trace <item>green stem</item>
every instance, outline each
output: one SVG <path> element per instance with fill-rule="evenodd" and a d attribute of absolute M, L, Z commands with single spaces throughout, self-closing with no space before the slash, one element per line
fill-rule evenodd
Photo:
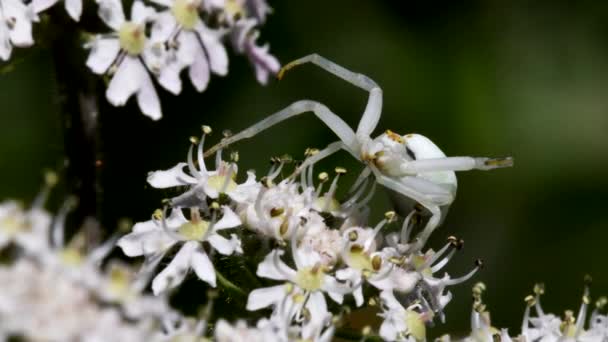
<path fill-rule="evenodd" d="M 246 296 L 248 295 L 242 289 L 223 276 L 221 272 L 219 272 L 216 268 L 216 273 L 217 279 L 222 286 L 226 289 L 241 296 L 247 297 Z"/>

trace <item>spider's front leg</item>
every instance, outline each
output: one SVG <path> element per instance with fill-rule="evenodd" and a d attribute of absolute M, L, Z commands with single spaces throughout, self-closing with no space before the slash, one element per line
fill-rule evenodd
<path fill-rule="evenodd" d="M 205 152 L 204 156 L 207 157 L 212 155 L 219 150 L 224 148 L 238 141 L 252 137 L 265 130 L 275 125 L 292 117 L 308 112 L 312 112 L 336 134 L 345 145 L 353 148 L 357 146 L 356 137 L 352 129 L 339 117 L 324 105 L 318 102 L 306 100 L 296 102 L 242 131 L 223 140 Z"/>
<path fill-rule="evenodd" d="M 382 109 L 383 96 L 381 88 L 371 79 L 365 75 L 353 72 L 317 54 L 311 54 L 293 61 L 284 66 L 279 72 L 277 78 L 282 79 L 286 71 L 303 64 L 311 63 L 356 86 L 370 92 L 367 105 L 357 128 L 357 136 L 369 137 L 379 122 Z"/>
<path fill-rule="evenodd" d="M 482 170 L 490 170 L 498 168 L 511 167 L 513 166 L 513 160 L 511 157 L 501 158 L 469 157 L 445 157 L 443 158 L 419 159 L 403 163 L 400 167 L 400 171 L 406 174 L 412 174 L 412 175 L 429 172 L 450 171 L 466 171 L 475 169 Z"/>

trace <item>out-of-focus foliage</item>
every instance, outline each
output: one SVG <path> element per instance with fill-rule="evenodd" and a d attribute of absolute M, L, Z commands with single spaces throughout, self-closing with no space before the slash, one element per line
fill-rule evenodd
<path fill-rule="evenodd" d="M 490 289 L 485 300 L 492 308 L 494 324 L 518 330 L 525 305 L 523 299 L 537 280 L 549 284 L 544 303 L 550 311 L 577 307 L 584 273 L 594 275 L 593 293 L 608 292 L 605 247 L 608 236 L 608 179 L 608 99 L 608 6 L 597 2 L 537 2 L 533 5 L 495 2 L 471 2 L 446 5 L 398 4 L 390 1 L 312 1 L 298 2 L 274 1 L 275 13 L 261 32 L 283 63 L 315 51 L 353 70 L 367 74 L 383 87 L 385 104 L 380 126 L 401 133 L 416 132 L 428 136 L 449 155 L 514 155 L 516 168 L 486 173 L 461 173 L 459 194 L 443 226 L 434 235 L 431 245 L 442 246 L 441 239 L 453 233 L 467 241 L 462 254 L 451 263 L 450 274 L 468 271 L 471 261 L 482 256 L 487 266 L 478 276 Z M 237 131 L 301 98 L 321 100 L 352 125 L 356 125 L 367 98 L 363 92 L 309 65 L 266 87 L 259 86 L 243 60 L 233 59 L 229 76 L 216 79 L 202 95 L 187 87 L 180 98 L 161 93 L 165 116 L 157 123 L 140 115 L 134 102 L 122 109 L 103 104 L 101 116 L 102 220 L 110 227 L 124 215 L 139 220 L 147 219 L 163 195 L 145 185 L 147 171 L 167 168 L 186 155 L 189 135 L 199 135 L 201 123 L 211 125 L 217 133 L 211 139 L 219 139 L 222 129 Z M 0 139 L 0 197 L 28 198 L 37 192 L 42 167 L 56 167 L 62 160 L 61 112 L 58 105 L 53 63 L 48 52 L 39 48 L 15 54 L 14 60 L 24 59 L 9 72 L 0 75 L 1 112 Z M 238 144 L 242 165 L 265 171 L 269 156 L 291 152 L 299 158 L 307 146 L 322 147 L 336 138 L 311 115 L 286 122 L 252 140 Z M 468 330 L 470 288 L 461 285 L 447 311 L 447 324 L 436 327 L 433 332 Z M 352 168 L 358 165 L 344 153 L 330 162 Z M 384 212 L 390 203 L 378 192 L 377 214 Z"/>

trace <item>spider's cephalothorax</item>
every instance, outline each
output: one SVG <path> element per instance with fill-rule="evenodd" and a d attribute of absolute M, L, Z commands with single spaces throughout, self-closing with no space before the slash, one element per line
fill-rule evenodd
<path fill-rule="evenodd" d="M 280 80 L 286 71 L 298 65 L 312 63 L 356 86 L 369 92 L 369 99 L 361 119 L 355 131 L 323 104 L 314 101 L 304 100 L 296 102 L 239 133 L 225 139 L 206 152 L 205 157 L 237 141 L 254 136 L 265 129 L 294 116 L 307 112 L 312 112 L 336 134 L 339 139 L 314 155 L 306 159 L 297 170 L 301 170 L 338 151 L 345 150 L 365 165 L 358 182 L 373 174 L 377 183 L 382 185 L 390 191 L 399 212 L 404 215 L 412 204 L 423 207 L 431 216 L 417 238 L 414 250 L 420 249 L 433 231 L 440 223 L 455 197 L 457 182 L 454 171 L 462 171 L 476 169 L 484 170 L 512 166 L 512 158 L 501 158 L 447 157 L 430 139 L 418 134 L 400 135 L 391 131 L 387 131 L 373 140 L 371 136 L 379 121 L 382 109 L 382 91 L 376 83 L 365 75 L 354 73 L 318 55 L 313 54 L 294 61 L 284 66 L 278 74 Z"/>

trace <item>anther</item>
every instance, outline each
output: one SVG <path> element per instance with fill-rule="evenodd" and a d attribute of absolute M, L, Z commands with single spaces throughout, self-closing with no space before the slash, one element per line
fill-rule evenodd
<path fill-rule="evenodd" d="M 232 132 L 230 130 L 226 129 L 227 130 L 223 130 L 222 133 L 222 134 L 224 138 L 228 138 L 228 137 L 232 136 Z"/>
<path fill-rule="evenodd" d="M 217 209 L 216 210 L 220 208 L 220 206 L 218 202 L 214 201 L 213 201 L 210 206 L 212 210 L 213 209 Z"/>
<path fill-rule="evenodd" d="M 544 294 L 545 292 L 545 287 L 543 283 L 538 283 L 534 285 L 534 290 L 533 290 L 535 294 L 539 296 Z"/>
<path fill-rule="evenodd" d="M 318 177 L 319 181 L 324 182 L 326 182 L 327 181 L 329 177 L 327 172 L 322 172 L 320 173 L 319 173 Z"/>
<path fill-rule="evenodd" d="M 475 266 L 481 269 L 482 268 L 484 267 L 483 260 L 481 259 L 476 259 L 475 262 Z"/>
<path fill-rule="evenodd" d="M 341 167 L 336 167 L 335 169 L 335 173 L 340 174 L 338 175 L 343 174 L 344 174 L 348 171 L 345 168 Z"/>
<path fill-rule="evenodd" d="M 374 306 L 378 305 L 378 302 L 376 298 L 375 297 L 371 297 L 368 301 L 368 305 L 373 307 Z"/>
<path fill-rule="evenodd" d="M 239 153 L 238 151 L 233 151 L 232 153 L 231 151 L 230 157 L 231 161 L 236 162 L 238 162 L 240 158 Z"/>
<path fill-rule="evenodd" d="M 588 274 L 587 273 L 584 277 L 584 284 L 588 286 L 591 285 L 592 281 L 592 277 Z"/>
<path fill-rule="evenodd" d="M 313 148 L 306 148 L 304 154 L 306 157 L 310 157 L 319 153 L 319 149 Z"/>
<path fill-rule="evenodd" d="M 361 333 L 363 336 L 367 336 L 371 335 L 372 331 L 372 330 L 371 326 L 366 326 L 362 329 Z"/>
<path fill-rule="evenodd" d="M 395 211 L 389 211 L 384 214 L 384 215 L 388 222 L 393 222 L 396 217 L 396 215 Z"/>
<path fill-rule="evenodd" d="M 202 125 L 201 130 L 202 128 L 203 133 L 208 135 L 212 133 L 212 131 L 211 127 L 206 125 Z"/>
<path fill-rule="evenodd" d="M 163 204 L 163 206 L 171 206 L 171 199 L 166 198 L 161 200 L 161 204 Z"/>
<path fill-rule="evenodd" d="M 535 305 L 536 303 L 536 297 L 531 295 L 529 295 L 525 297 L 524 300 L 529 308 Z"/>
<path fill-rule="evenodd" d="M 278 208 L 272 208 L 270 211 L 270 216 L 274 218 L 275 217 L 282 215 L 284 212 L 285 211 L 284 208 L 280 207 Z"/>
<path fill-rule="evenodd" d="M 379 255 L 375 255 L 371 260 L 372 268 L 376 271 L 380 270 L 380 269 L 382 265 L 382 259 Z"/>
<path fill-rule="evenodd" d="M 583 295 L 582 298 L 582 302 L 586 305 L 588 305 L 590 302 L 591 301 L 589 296 L 587 295 Z"/>
<path fill-rule="evenodd" d="M 152 217 L 157 220 L 161 220 L 163 217 L 163 211 L 161 209 L 157 209 L 153 212 Z"/>
<path fill-rule="evenodd" d="M 45 184 L 49 187 L 53 187 L 54 186 L 58 183 L 58 178 L 59 180 L 57 173 L 51 170 L 49 170 L 45 172 L 44 177 Z"/>
<path fill-rule="evenodd" d="M 197 137 L 193 136 L 191 136 L 190 138 L 189 136 L 189 140 L 193 145 L 197 145 L 199 143 L 199 139 Z"/>
<path fill-rule="evenodd" d="M 608 304 L 608 298 L 604 296 L 603 296 L 599 298 L 598 299 L 595 303 L 596 308 L 601 310 L 602 309 Z"/>
<path fill-rule="evenodd" d="M 358 233 L 355 231 L 351 231 L 350 233 L 349 231 L 348 237 L 350 241 L 356 241 L 358 238 Z"/>

